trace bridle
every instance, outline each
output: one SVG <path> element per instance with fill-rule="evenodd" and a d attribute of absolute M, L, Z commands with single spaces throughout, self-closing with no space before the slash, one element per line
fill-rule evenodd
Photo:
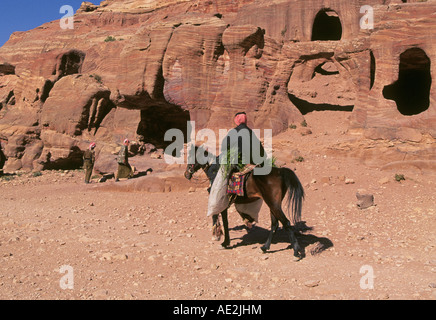
<path fill-rule="evenodd" d="M 211 164 L 207 163 L 204 165 L 199 165 L 199 168 L 197 169 L 195 169 L 195 168 L 197 164 L 188 164 L 187 168 L 186 173 L 188 173 L 192 176 L 201 167 L 206 174 L 207 172 L 211 166 Z"/>
<path fill-rule="evenodd" d="M 201 168 L 202 168 L 206 175 L 208 171 L 212 165 L 208 162 L 207 162 L 204 164 L 203 165 L 196 162 L 193 164 L 188 164 L 185 172 L 185 176 L 187 179 L 187 175 L 188 173 L 191 177 L 192 179 L 192 175 L 196 172 Z M 196 149 L 194 150 L 197 150 L 197 146 Z"/>
<path fill-rule="evenodd" d="M 186 172 L 187 172 L 191 175 L 192 175 L 198 170 L 195 170 L 195 164 L 188 164 L 188 166 Z"/>

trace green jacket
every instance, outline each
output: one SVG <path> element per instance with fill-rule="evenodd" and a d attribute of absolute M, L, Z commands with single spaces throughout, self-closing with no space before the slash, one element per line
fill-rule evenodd
<path fill-rule="evenodd" d="M 83 156 L 83 160 L 86 161 L 93 163 L 95 162 L 95 152 L 88 149 L 88 150 L 85 151 Z"/>

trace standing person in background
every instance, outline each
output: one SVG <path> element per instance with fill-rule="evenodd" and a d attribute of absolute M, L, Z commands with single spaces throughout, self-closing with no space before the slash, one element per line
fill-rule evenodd
<path fill-rule="evenodd" d="M 143 135 L 138 135 L 137 138 L 139 145 L 138 152 L 140 155 L 144 155 L 145 151 L 146 153 L 145 139 Z"/>
<path fill-rule="evenodd" d="M 3 152 L 2 147 L 0 142 L 0 176 L 4 175 L 3 174 L 3 168 L 5 163 L 7 159 Z"/>
<path fill-rule="evenodd" d="M 85 173 L 85 182 L 86 184 L 90 183 L 91 178 L 94 165 L 95 161 L 95 153 L 94 148 L 95 150 L 96 145 L 95 143 L 91 143 L 88 149 L 85 151 L 83 156 Z"/>
<path fill-rule="evenodd" d="M 125 139 L 122 147 L 119 153 L 118 154 L 117 163 L 118 161 L 118 168 L 117 172 L 115 176 L 115 182 L 118 182 L 120 178 L 132 178 L 134 173 L 134 170 L 130 165 L 128 161 L 128 147 L 130 143 L 129 139 Z"/>

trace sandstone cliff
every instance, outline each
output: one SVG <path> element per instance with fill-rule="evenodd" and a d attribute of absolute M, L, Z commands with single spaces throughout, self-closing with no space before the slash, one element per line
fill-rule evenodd
<path fill-rule="evenodd" d="M 141 0 L 105 0 L 99 6 L 85 1 L 74 17 L 74 29 L 61 30 L 59 21 L 54 21 L 27 32 L 16 32 L 0 50 L 0 136 L 8 158 L 6 170 L 78 167 L 81 163 L 81 154 L 90 141 L 98 141 L 98 153 L 110 155 L 125 137 L 135 140 L 137 135 L 143 135 L 147 141 L 161 147 L 165 145 L 164 134 L 169 128 L 179 128 L 186 131 L 186 120 L 196 121 L 197 128 L 230 128 L 232 115 L 239 110 L 247 111 L 252 127 L 273 129 L 274 135 L 284 131 L 293 123 L 301 123 L 307 113 L 319 110 L 333 110 L 350 113 L 349 133 L 372 139 L 401 139 L 417 143 L 433 141 L 436 136 L 436 91 L 431 74 L 435 74 L 436 48 L 432 38 L 436 30 L 436 1 L 338 0 L 251 0 L 229 1 L 222 0 L 200 1 L 174 0 L 161 1 Z M 364 15 L 360 10 L 363 5 L 371 5 L 373 17 L 363 23 L 374 21 L 374 29 L 363 29 L 360 24 Z M 431 143 L 419 156 L 430 159 L 436 154 Z"/>

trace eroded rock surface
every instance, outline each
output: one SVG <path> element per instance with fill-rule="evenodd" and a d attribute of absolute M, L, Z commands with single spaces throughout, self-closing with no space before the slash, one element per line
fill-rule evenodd
<path fill-rule="evenodd" d="M 102 154 L 110 154 L 125 137 L 135 140 L 138 135 L 161 148 L 165 146 L 164 133 L 171 128 L 177 128 L 186 133 L 186 121 L 195 121 L 197 128 L 230 129 L 232 114 L 242 110 L 247 111 L 252 127 L 273 130 L 274 135 L 286 131 L 290 125 L 303 122 L 308 113 L 327 110 L 350 113 L 348 131 L 367 139 L 402 140 L 429 144 L 436 136 L 436 93 L 431 75 L 436 73 L 434 61 L 436 49 L 432 38 L 436 25 L 433 15 L 436 1 L 342 1 L 298 0 L 252 1 L 187 1 L 183 0 L 151 1 L 106 0 L 97 5 L 85 1 L 74 17 L 74 30 L 62 30 L 58 21 L 49 22 L 33 30 L 14 33 L 0 51 L 0 137 L 9 156 L 6 169 L 12 170 L 48 167 L 74 167 L 78 165 L 80 154 L 90 141 L 96 141 Z M 426 148 L 426 158 L 435 157 L 435 148 Z M 362 29 L 362 22 L 374 22 L 374 29 Z M 359 10 L 365 5 L 372 9 L 366 13 Z"/>

